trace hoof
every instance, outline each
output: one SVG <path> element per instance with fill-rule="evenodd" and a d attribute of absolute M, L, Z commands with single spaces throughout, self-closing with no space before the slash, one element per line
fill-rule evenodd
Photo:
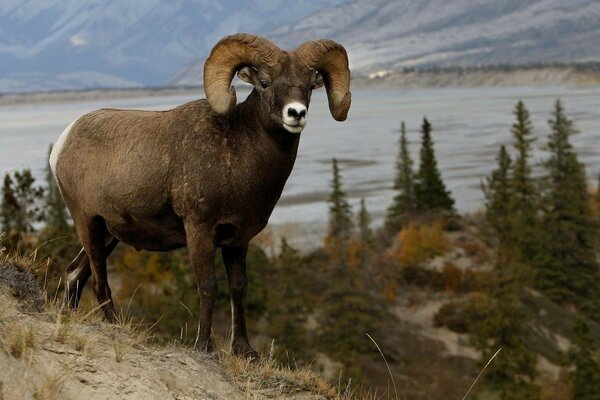
<path fill-rule="evenodd" d="M 233 354 L 239 357 L 244 358 L 252 362 L 257 362 L 260 360 L 260 356 L 257 351 L 256 351 L 248 344 L 244 344 L 242 345 L 233 345 L 232 350 Z"/>
<path fill-rule="evenodd" d="M 104 314 L 105 320 L 109 323 L 113 324 L 117 322 L 117 316 L 113 306 L 112 307 L 112 303 L 108 303 L 110 304 L 105 305 L 102 307 Z"/>
<path fill-rule="evenodd" d="M 198 339 L 194 345 L 193 350 L 208 355 L 216 355 L 216 353 L 212 344 L 212 343 L 211 339 L 203 341 L 199 340 Z"/>

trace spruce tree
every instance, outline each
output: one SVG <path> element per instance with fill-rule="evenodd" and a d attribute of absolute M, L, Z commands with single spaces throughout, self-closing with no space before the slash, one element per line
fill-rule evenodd
<path fill-rule="evenodd" d="M 370 226 L 371 220 L 370 214 L 366 208 L 365 203 L 365 199 L 361 198 L 359 211 L 358 216 L 358 221 L 359 235 L 362 242 L 369 248 L 373 243 L 373 232 Z"/>
<path fill-rule="evenodd" d="M 543 219 L 543 226 L 546 234 L 545 261 L 538 270 L 536 284 L 552 299 L 560 303 L 566 302 L 579 305 L 588 316 L 600 320 L 600 277 L 595 251 L 595 247 L 598 233 L 597 224 L 591 212 L 584 165 L 578 161 L 576 153 L 570 142 L 570 138 L 576 131 L 571 120 L 567 118 L 561 103 L 557 99 L 552 117 L 549 121 L 551 132 L 548 142 L 550 157 L 545 163 L 548 173 L 548 192 L 546 200 L 547 209 Z"/>
<path fill-rule="evenodd" d="M 525 346 L 524 331 L 528 317 L 526 311 L 521 302 L 520 295 L 524 276 L 517 264 L 512 264 L 502 255 L 498 255 L 492 279 L 484 289 L 484 297 L 472 302 L 469 312 L 469 329 L 471 342 L 481 353 L 480 365 L 485 365 L 495 352 L 501 348 L 501 352 L 488 367 L 483 378 L 486 385 L 493 390 L 499 392 L 501 400 L 533 400 L 539 398 L 539 389 L 534 383 L 536 375 L 536 356 Z"/>
<path fill-rule="evenodd" d="M 352 213 L 343 190 L 337 162 L 334 158 L 333 167 L 332 192 L 329 199 L 330 207 L 330 224 L 329 233 L 324 250 L 323 268 L 327 282 L 335 282 L 335 285 L 329 285 L 321 294 L 319 312 L 320 325 L 318 336 L 319 347 L 335 359 L 343 363 L 350 376 L 360 377 L 360 366 L 356 358 L 361 354 L 370 354 L 375 355 L 376 351 L 366 338 L 365 333 L 375 334 L 379 328 L 382 313 L 369 290 L 372 287 L 365 268 L 364 252 L 360 241 L 353 234 Z M 360 234 L 368 235 L 368 216 L 365 207 L 359 215 Z"/>
<path fill-rule="evenodd" d="M 345 253 L 341 256 L 330 257 L 327 261 L 327 282 L 336 282 L 324 290 L 320 299 L 318 341 L 320 349 L 337 361 L 343 364 L 348 375 L 354 379 L 368 378 L 361 375 L 361 362 L 357 359 L 361 355 L 369 355 L 377 358 L 377 351 L 364 333 L 368 333 L 374 338 L 380 337 L 380 328 L 385 317 L 384 312 L 380 307 L 380 303 L 370 291 L 371 284 L 362 264 L 363 260 L 351 256 L 352 250 L 350 246 L 344 246 Z"/>
<path fill-rule="evenodd" d="M 393 234 L 399 231 L 406 216 L 416 211 L 416 204 L 414 182 L 413 162 L 410 156 L 409 149 L 409 144 L 406 135 L 406 130 L 405 123 L 401 122 L 399 149 L 396 162 L 396 174 L 394 182 L 394 190 L 397 192 L 393 199 L 392 205 L 388 208 L 385 224 L 388 233 Z"/>
<path fill-rule="evenodd" d="M 584 320 L 580 319 L 576 323 L 574 328 L 575 338 L 572 349 L 569 354 L 572 363 L 575 368 L 571 375 L 572 387 L 571 392 L 573 400 L 600 400 L 600 366 L 595 358 L 596 348 L 594 344 L 594 340 L 590 333 L 587 325 Z"/>
<path fill-rule="evenodd" d="M 526 265 L 531 266 L 540 254 L 543 233 L 540 228 L 539 211 L 540 204 L 536 185 L 529 162 L 531 149 L 531 145 L 535 139 L 533 135 L 533 128 L 528 111 L 523 102 L 519 101 L 516 105 L 513 113 L 517 119 L 510 129 L 514 139 L 514 146 L 517 152 L 513 167 L 511 183 L 512 193 L 510 204 L 512 223 L 512 239 L 521 262 Z"/>
<path fill-rule="evenodd" d="M 9 235 L 13 229 L 14 231 L 19 207 L 13 188 L 14 182 L 8 172 L 4 177 L 2 189 L 2 201 L 0 209 L 0 229 Z"/>
<path fill-rule="evenodd" d="M 420 164 L 418 172 L 416 176 L 415 191 L 416 206 L 418 211 L 453 211 L 454 202 L 450 193 L 446 188 L 437 165 L 437 161 L 435 157 L 433 142 L 431 136 L 432 126 L 425 117 L 421 128 L 422 138 L 420 153 Z"/>
<path fill-rule="evenodd" d="M 330 206 L 328 237 L 337 241 L 345 241 L 349 239 L 352 233 L 353 228 L 352 217 L 352 211 L 347 199 L 346 193 L 343 191 L 342 184 L 342 179 L 339 170 L 337 161 L 335 158 L 332 160 L 333 178 L 331 182 L 331 193 L 328 201 Z"/>
<path fill-rule="evenodd" d="M 597 179 L 596 198 L 595 197 L 596 203 L 596 207 L 598 211 L 598 215 L 600 215 L 600 174 L 599 172 Z"/>
<path fill-rule="evenodd" d="M 35 180 L 29 169 L 25 169 L 22 171 L 15 171 L 12 175 L 6 174 L 4 180 L 2 190 L 2 204 L 0 208 L 0 222 L 4 231 L 8 234 L 9 238 L 14 238 L 16 241 L 25 234 L 33 232 L 35 228 L 35 223 L 40 222 L 43 218 L 43 213 L 40 207 L 40 202 L 43 197 L 43 188 L 34 186 Z"/>
<path fill-rule="evenodd" d="M 512 194 L 510 173 L 512 162 L 505 146 L 501 146 L 497 158 L 498 166 L 486 180 L 482 185 L 485 198 L 486 218 L 488 222 L 493 229 L 500 246 L 506 246 L 510 240 L 511 228 L 510 219 L 510 201 Z"/>
<path fill-rule="evenodd" d="M 305 295 L 307 283 L 303 276 L 303 270 L 304 262 L 299 252 L 288 244 L 284 237 L 281 241 L 280 253 L 275 261 L 276 273 L 276 284 L 277 290 L 269 291 L 269 323 L 268 333 L 274 338 L 279 349 L 278 354 L 280 359 L 289 360 L 288 356 L 296 362 L 309 361 L 310 355 L 308 341 L 308 335 L 305 325 L 308 314 Z"/>

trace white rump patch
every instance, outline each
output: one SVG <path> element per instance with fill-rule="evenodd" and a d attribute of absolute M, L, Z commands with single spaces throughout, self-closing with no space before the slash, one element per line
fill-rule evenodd
<path fill-rule="evenodd" d="M 50 156 L 49 161 L 51 169 L 56 180 L 57 180 L 56 171 L 56 167 L 60 153 L 61 153 L 67 138 L 73 126 L 77 120 L 75 120 L 64 130 L 53 147 Z"/>

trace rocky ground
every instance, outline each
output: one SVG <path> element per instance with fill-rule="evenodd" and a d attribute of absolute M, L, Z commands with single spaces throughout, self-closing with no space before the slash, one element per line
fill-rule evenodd
<path fill-rule="evenodd" d="M 252 364 L 228 355 L 224 350 L 214 357 L 207 356 L 178 345 L 160 346 L 153 345 L 149 333 L 137 328 L 131 319 L 112 325 L 103 322 L 96 310 L 73 312 L 64 309 L 60 301 L 46 301 L 32 275 L 16 263 L 0 261 L 0 400 L 27 399 L 43 400 L 74 399 L 221 399 L 225 400 L 246 399 L 321 399 L 338 397 L 336 392 L 312 371 L 290 371 L 278 367 L 268 359 Z"/>

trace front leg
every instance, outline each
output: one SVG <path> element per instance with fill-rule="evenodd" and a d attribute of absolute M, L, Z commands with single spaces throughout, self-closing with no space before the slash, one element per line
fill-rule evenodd
<path fill-rule="evenodd" d="M 204 224 L 190 223 L 186 223 L 185 226 L 187 245 L 192 266 L 196 275 L 201 304 L 200 307 L 201 311 L 197 336 L 194 346 L 194 350 L 198 350 L 209 353 L 213 351 L 211 336 L 212 316 L 215 302 L 218 292 L 218 288 L 215 273 L 215 251 L 214 238 L 210 230 Z"/>
<path fill-rule="evenodd" d="M 257 360 L 259 354 L 250 346 L 247 335 L 244 314 L 244 305 L 247 289 L 246 264 L 247 245 L 242 247 L 228 248 L 223 248 L 222 251 L 224 263 L 227 271 L 229 289 L 232 308 L 232 337 L 231 346 L 234 354 Z"/>

